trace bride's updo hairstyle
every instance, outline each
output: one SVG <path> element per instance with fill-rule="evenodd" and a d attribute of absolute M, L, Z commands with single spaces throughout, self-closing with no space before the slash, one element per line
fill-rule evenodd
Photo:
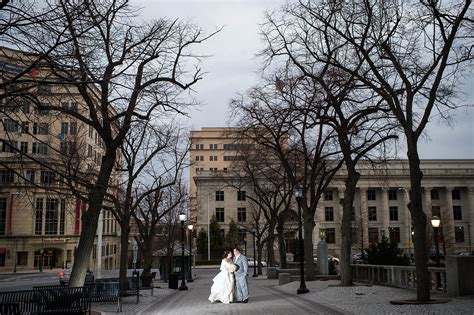
<path fill-rule="evenodd" d="M 231 253 L 231 250 L 225 250 L 223 255 L 223 259 L 226 259 L 229 253 Z"/>

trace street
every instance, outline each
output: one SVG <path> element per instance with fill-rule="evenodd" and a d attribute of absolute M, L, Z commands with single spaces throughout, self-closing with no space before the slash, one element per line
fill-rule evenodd
<path fill-rule="evenodd" d="M 32 289 L 33 286 L 46 285 L 52 285 L 59 284 L 59 280 L 58 273 L 49 271 L 41 273 L 40 272 L 32 273 L 28 273 L 6 274 L 0 275 L 0 292 L 10 291 L 25 290 Z"/>
<path fill-rule="evenodd" d="M 212 278 L 218 273 L 218 269 L 196 269 L 196 273 L 198 277 L 194 282 L 188 284 L 188 291 L 179 291 L 166 297 L 142 312 L 142 314 L 323 314 L 342 314 L 341 312 L 294 294 L 288 294 L 273 287 L 277 284 L 274 280 L 267 280 L 265 275 L 257 278 L 248 277 L 250 296 L 248 304 L 238 303 L 229 304 L 215 303 L 210 303 L 208 300 L 212 283 Z"/>

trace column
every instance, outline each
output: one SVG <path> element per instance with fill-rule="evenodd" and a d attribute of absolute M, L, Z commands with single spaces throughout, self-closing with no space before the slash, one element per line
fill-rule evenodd
<path fill-rule="evenodd" d="M 470 246 L 469 250 L 472 252 L 474 249 L 473 245 L 474 239 L 474 187 L 468 187 L 467 191 L 468 197 L 468 202 L 467 209 L 466 213 L 467 213 L 469 217 L 468 240 L 467 239 L 469 247 Z"/>
<path fill-rule="evenodd" d="M 402 235 L 403 236 L 401 240 L 404 245 L 409 249 L 413 248 L 413 246 L 411 238 L 411 214 L 408 208 L 408 205 L 410 201 L 410 197 L 409 194 L 408 189 L 404 188 L 401 188 L 403 198 L 402 199 L 403 205 L 402 209 L 403 209 L 401 214 L 400 212 L 400 217 L 403 218 L 403 230 L 404 232 L 401 231 Z"/>
<path fill-rule="evenodd" d="M 431 244 L 433 244 L 433 229 L 431 223 L 432 214 L 431 193 L 432 187 L 424 187 L 423 210 L 424 211 L 427 218 L 426 227 L 426 243 L 429 250 L 431 248 Z"/>
<path fill-rule="evenodd" d="M 361 228 L 361 236 L 363 241 L 363 245 L 365 249 L 369 246 L 368 231 L 368 218 L 367 197 L 367 188 L 363 187 L 359 188 L 360 194 L 360 204 L 361 210 L 360 208 L 361 219 L 358 223 L 362 225 Z"/>
<path fill-rule="evenodd" d="M 384 232 L 386 237 L 389 238 L 390 235 L 389 230 L 389 213 L 388 194 L 388 189 L 384 187 L 382 189 L 382 228 Z"/>
<path fill-rule="evenodd" d="M 443 231 L 445 245 L 447 254 L 453 254 L 454 252 L 455 239 L 454 232 L 453 204 L 452 199 L 452 193 L 453 187 L 446 187 L 446 207 L 441 209 L 441 227 Z"/>

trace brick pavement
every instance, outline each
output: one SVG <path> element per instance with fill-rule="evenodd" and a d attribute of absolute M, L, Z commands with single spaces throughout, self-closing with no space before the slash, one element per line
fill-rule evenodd
<path fill-rule="evenodd" d="M 129 301 L 123 304 L 124 314 L 260 314 L 289 314 L 293 315 L 306 314 L 474 314 L 474 297 L 459 297 L 446 304 L 428 305 L 392 305 L 388 302 L 393 299 L 413 299 L 416 291 L 389 287 L 358 285 L 351 287 L 339 287 L 337 280 L 307 282 L 307 286 L 310 290 L 309 294 L 297 295 L 296 291 L 299 286 L 299 281 L 278 287 L 278 280 L 268 280 L 264 275 L 257 278 L 249 277 L 250 295 L 250 302 L 246 304 L 233 304 L 209 303 L 207 299 L 213 277 L 217 271 L 212 269 L 199 269 L 195 271 L 199 277 L 195 282 L 188 284 L 189 291 L 178 291 L 163 289 L 152 297 L 144 291 L 140 305 L 134 304 L 136 297 L 128 297 Z M 114 304 L 105 304 L 98 306 L 94 304 L 93 310 L 101 310 L 103 314 L 115 314 Z M 433 298 L 447 298 L 443 295 L 434 295 Z"/>

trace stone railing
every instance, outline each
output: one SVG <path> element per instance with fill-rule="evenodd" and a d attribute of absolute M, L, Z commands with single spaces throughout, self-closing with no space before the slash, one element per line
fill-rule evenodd
<path fill-rule="evenodd" d="M 378 265 L 356 264 L 351 266 L 352 270 L 353 280 L 356 282 L 368 283 L 391 286 L 403 288 L 416 288 L 416 276 L 415 267 L 409 266 L 388 266 Z M 431 291 L 438 291 L 447 292 L 446 272 L 446 268 L 430 267 L 428 269 L 430 274 L 431 282 Z"/>

